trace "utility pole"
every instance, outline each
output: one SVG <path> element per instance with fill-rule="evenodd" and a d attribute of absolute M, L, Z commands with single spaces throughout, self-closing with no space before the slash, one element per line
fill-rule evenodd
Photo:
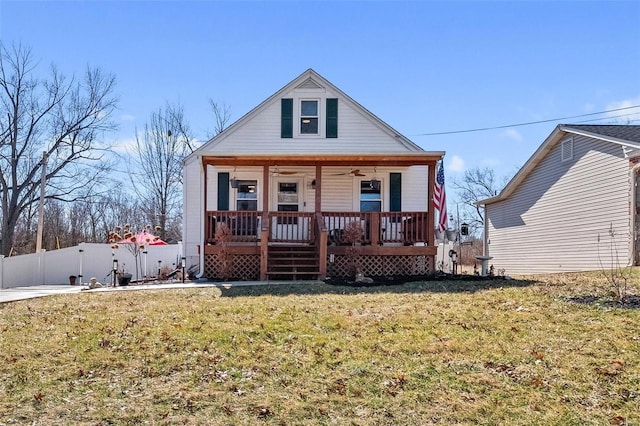
<path fill-rule="evenodd" d="M 37 240 L 36 243 L 36 253 L 40 253 L 42 246 L 43 231 L 44 213 L 44 199 L 45 195 L 46 175 L 46 171 L 47 159 L 48 155 L 46 151 L 44 151 L 42 161 L 41 187 L 38 216 Z"/>

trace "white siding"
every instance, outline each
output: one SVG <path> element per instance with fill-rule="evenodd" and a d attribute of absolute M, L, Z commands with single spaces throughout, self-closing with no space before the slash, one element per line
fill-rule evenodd
<path fill-rule="evenodd" d="M 414 166 L 403 170 L 402 181 L 402 210 L 407 211 L 429 211 L 431 206 L 428 200 L 428 184 L 429 166 Z"/>
<path fill-rule="evenodd" d="M 217 136 L 221 140 L 209 148 L 218 153 L 223 152 L 239 154 L 304 154 L 315 153 L 319 154 L 358 153 L 368 152 L 372 153 L 410 151 L 398 138 L 381 128 L 358 108 L 338 95 L 321 89 L 313 91 L 306 90 L 302 92 L 293 90 L 281 97 L 294 99 L 294 137 L 281 139 L 281 108 L 280 99 L 275 99 L 266 105 L 241 126 L 226 135 Z M 319 98 L 320 116 L 319 122 L 320 136 L 297 135 L 298 117 L 297 107 L 299 98 Z M 338 138 L 324 138 L 326 98 L 338 98 Z"/>
<path fill-rule="evenodd" d="M 617 250 L 622 263 L 626 266 L 630 243 L 630 191 L 628 162 L 624 157 L 620 146 L 594 139 L 577 136 L 573 136 L 573 159 L 561 162 L 562 143 L 557 143 L 507 199 L 486 206 L 486 215 L 488 223 L 488 254 L 493 257 L 492 262 L 497 269 L 505 269 L 507 274 L 516 274 L 595 270 L 611 267 L 612 263 L 608 231 L 611 223 L 616 233 Z"/>

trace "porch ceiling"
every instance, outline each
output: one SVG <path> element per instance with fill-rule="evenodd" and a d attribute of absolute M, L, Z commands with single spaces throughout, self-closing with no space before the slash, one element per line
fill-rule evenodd
<path fill-rule="evenodd" d="M 346 154 L 334 155 L 261 155 L 212 155 L 202 157 L 202 164 L 207 165 L 250 166 L 269 166 L 273 165 L 284 166 L 347 166 L 351 167 L 362 166 L 400 166 L 423 165 L 433 165 L 442 158 L 445 152 L 423 152 L 415 154 L 399 153 L 389 153 L 370 155 L 350 155 Z"/>

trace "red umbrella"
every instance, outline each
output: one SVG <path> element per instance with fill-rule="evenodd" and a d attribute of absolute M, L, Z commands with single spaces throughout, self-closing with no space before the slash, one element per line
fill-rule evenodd
<path fill-rule="evenodd" d="M 154 246 L 165 245 L 169 244 L 158 237 L 146 231 L 143 231 L 136 234 L 118 241 L 118 244 L 137 243 L 135 244 L 144 245 Z"/>

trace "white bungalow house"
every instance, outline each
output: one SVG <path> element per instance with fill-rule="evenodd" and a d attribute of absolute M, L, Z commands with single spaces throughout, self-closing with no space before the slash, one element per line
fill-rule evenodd
<path fill-rule="evenodd" d="M 509 274 L 541 273 L 598 270 L 640 263 L 639 253 L 640 197 L 638 190 L 640 159 L 640 125 L 558 125 L 521 169 L 497 196 L 478 202 L 485 206 L 485 253 L 497 269 L 503 269 Z"/>
<path fill-rule="evenodd" d="M 198 264 L 201 276 L 213 279 L 307 279 L 349 275 L 355 266 L 367 276 L 428 274 L 434 272 L 434 211 L 431 203 L 437 162 L 445 153 L 441 151 L 425 151 L 364 108 L 310 68 L 186 158 L 184 164 L 184 196 L 183 239 L 188 266 Z M 351 223 L 362 232 L 355 256 L 347 254 L 354 245 L 345 236 L 345 228 Z"/>

